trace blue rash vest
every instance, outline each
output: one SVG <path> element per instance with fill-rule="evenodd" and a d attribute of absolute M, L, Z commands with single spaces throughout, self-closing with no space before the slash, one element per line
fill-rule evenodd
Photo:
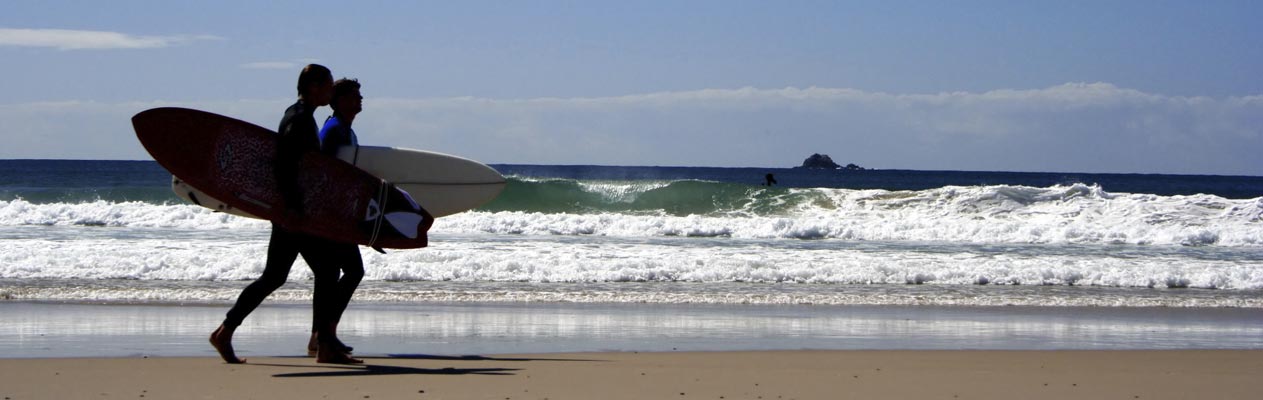
<path fill-rule="evenodd" d="M 327 118 L 323 127 L 319 132 L 319 149 L 321 153 L 331 156 L 336 156 L 337 149 L 343 146 L 358 146 L 358 141 L 356 135 L 351 127 L 351 123 L 340 120 L 335 114 Z"/>

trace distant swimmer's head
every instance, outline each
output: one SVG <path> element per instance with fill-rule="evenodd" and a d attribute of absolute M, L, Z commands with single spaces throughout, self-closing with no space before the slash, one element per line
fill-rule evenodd
<path fill-rule="evenodd" d="M 360 91 L 361 85 L 356 79 L 343 78 L 334 82 L 330 104 L 336 114 L 345 117 L 355 118 L 353 117 L 362 111 L 362 96 Z"/>
<path fill-rule="evenodd" d="M 332 96 L 333 86 L 333 80 L 331 72 L 328 68 L 318 64 L 310 64 L 303 68 L 300 74 L 297 85 L 298 95 L 308 103 L 314 106 L 321 106 L 328 105 Z"/>

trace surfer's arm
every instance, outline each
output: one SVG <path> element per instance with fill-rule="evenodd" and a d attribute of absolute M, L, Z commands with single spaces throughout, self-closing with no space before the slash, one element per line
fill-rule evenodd
<path fill-rule="evenodd" d="M 296 142 L 298 138 L 294 133 L 292 125 L 280 133 L 277 149 L 276 161 L 274 168 L 278 188 L 287 208 L 292 211 L 302 210 L 302 201 L 297 180 L 299 160 L 302 154 L 301 144 Z"/>

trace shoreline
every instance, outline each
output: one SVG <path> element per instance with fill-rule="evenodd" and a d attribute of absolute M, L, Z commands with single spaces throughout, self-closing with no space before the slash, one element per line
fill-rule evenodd
<path fill-rule="evenodd" d="M 1263 289 L 1230 289 L 1031 285 L 885 284 L 775 284 L 731 282 L 522 282 L 410 281 L 366 280 L 357 288 L 354 303 L 372 305 L 469 303 L 510 304 L 522 303 L 708 305 L 755 306 L 784 306 L 1053 307 L 1256 309 L 1263 310 Z M 41 278 L 37 279 L 0 279 L 0 300 L 23 302 L 140 305 L 168 304 L 181 306 L 232 304 L 247 281 L 80 279 Z M 278 304 L 310 304 L 312 291 L 310 277 L 296 272 L 284 286 L 269 296 L 268 302 Z M 1242 252 L 1232 257 L 1248 257 L 1254 253 Z"/>
<path fill-rule="evenodd" d="M 281 400 L 311 398 L 518 399 L 884 399 L 968 398 L 973 399 L 1180 399 L 1197 398 L 1244 399 L 1257 397 L 1253 384 L 1263 372 L 1263 350 L 1063 351 L 810 351 L 637 353 L 627 352 L 533 354 L 449 357 L 418 354 L 366 358 L 366 364 L 358 366 L 317 364 L 309 358 L 258 357 L 243 365 L 229 365 L 214 357 L 31 359 L 0 359 L 0 396 L 18 399 L 92 398 L 256 398 L 262 396 Z"/>
<path fill-rule="evenodd" d="M 488 303 L 417 303 L 395 304 L 353 303 L 340 326 L 340 336 L 360 354 L 520 354 L 524 353 L 726 351 L 847 350 L 1263 350 L 1263 309 L 1245 309 L 1050 307 L 858 306 L 768 306 L 661 304 Z M 125 357 L 214 357 L 206 338 L 222 320 L 229 305 L 118 305 L 0 301 L 0 358 Z M 233 342 L 240 357 L 303 356 L 310 329 L 310 304 L 269 304 L 260 307 L 238 330 Z"/>

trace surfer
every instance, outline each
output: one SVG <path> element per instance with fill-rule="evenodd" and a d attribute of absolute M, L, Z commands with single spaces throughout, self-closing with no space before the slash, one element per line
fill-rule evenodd
<path fill-rule="evenodd" d="M 778 183 L 774 177 L 772 173 L 769 173 L 765 175 L 765 186 L 772 186 Z"/>
<path fill-rule="evenodd" d="M 284 284 L 294 261 L 301 254 L 312 270 L 315 280 L 313 312 L 313 324 L 318 343 L 317 362 L 347 364 L 363 362 L 349 356 L 350 348 L 341 343 L 336 336 L 335 310 L 339 301 L 337 276 L 339 272 L 338 254 L 330 250 L 339 246 L 329 240 L 286 230 L 274 221 L 264 271 L 260 277 L 245 288 L 219 328 L 210 335 L 210 342 L 227 363 L 245 363 L 245 359 L 236 357 L 231 342 L 234 331 L 251 312 L 270 294 Z M 302 204 L 296 178 L 299 158 L 307 151 L 319 151 L 320 145 L 314 114 L 315 109 L 329 104 L 333 93 L 333 79 L 330 69 L 316 64 L 309 64 L 300 73 L 297 85 L 299 100 L 286 110 L 278 129 L 278 147 L 276 161 L 276 178 L 289 211 L 287 218 L 298 218 L 301 214 Z"/>
<path fill-rule="evenodd" d="M 344 146 L 358 146 L 358 140 L 351 126 L 355 118 L 362 110 L 362 95 L 360 90 L 361 86 L 358 80 L 343 78 L 334 82 L 330 106 L 333 110 L 333 114 L 328 117 L 319 133 L 320 151 L 325 154 L 336 157 L 337 149 Z"/>
<path fill-rule="evenodd" d="M 327 118 L 323 127 L 318 134 L 319 152 L 336 158 L 338 147 L 358 145 L 357 138 L 350 125 L 362 109 L 362 96 L 360 92 L 360 85 L 357 80 L 343 78 L 334 82 L 329 105 L 333 110 L 333 114 Z M 331 324 L 330 331 L 336 333 L 337 326 L 357 287 L 365 274 L 362 259 L 356 244 L 329 241 L 326 248 L 328 260 L 335 268 L 328 268 L 320 273 L 329 275 L 323 278 L 337 282 L 333 298 L 329 305 L 327 322 Z M 308 345 L 308 352 L 318 354 L 321 346 L 320 335 L 320 328 L 313 319 L 312 335 Z M 335 345 L 340 346 L 349 353 L 352 348 L 337 341 L 335 336 Z"/>

